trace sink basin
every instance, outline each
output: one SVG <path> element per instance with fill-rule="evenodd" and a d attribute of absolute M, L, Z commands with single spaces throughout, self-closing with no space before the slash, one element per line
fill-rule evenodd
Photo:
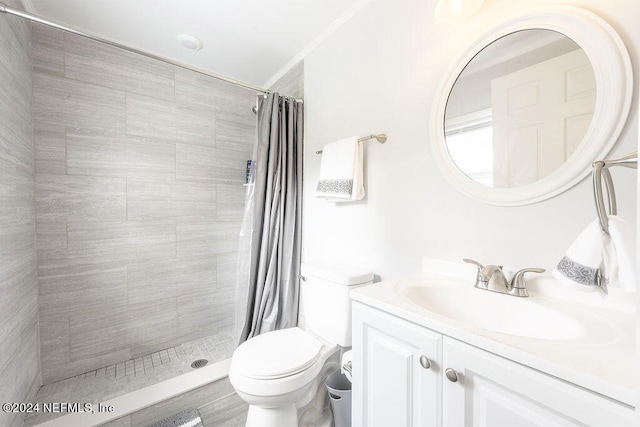
<path fill-rule="evenodd" d="M 408 301 L 429 311 L 456 321 L 466 323 L 476 328 L 517 336 L 550 340 L 569 340 L 579 338 L 587 334 L 587 328 L 584 323 L 559 311 L 560 307 L 554 307 L 554 304 L 543 303 L 532 298 L 521 298 L 477 289 L 472 286 L 438 286 L 407 285 L 397 287 L 398 294 Z"/>

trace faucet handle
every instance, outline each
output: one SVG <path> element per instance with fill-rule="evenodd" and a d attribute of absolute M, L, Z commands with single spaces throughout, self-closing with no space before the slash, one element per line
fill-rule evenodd
<path fill-rule="evenodd" d="M 472 259 L 464 258 L 463 260 L 464 262 L 476 265 L 478 268 L 478 272 L 480 272 L 483 268 L 484 270 L 484 266 L 480 263 L 479 262 Z"/>
<path fill-rule="evenodd" d="M 474 264 L 478 268 L 477 271 L 474 287 L 482 289 L 487 289 L 488 285 L 488 281 L 484 279 L 483 272 L 484 266 L 479 262 L 472 259 L 464 258 L 463 261 L 467 263 Z"/>
<path fill-rule="evenodd" d="M 515 291 L 522 293 L 522 292 L 527 293 L 526 288 L 526 283 L 524 278 L 524 274 L 529 272 L 538 273 L 543 273 L 547 270 L 540 268 L 524 268 L 524 269 L 517 271 L 514 275 L 511 281 L 511 287 L 510 285 L 511 290 L 519 289 L 523 291 Z"/>

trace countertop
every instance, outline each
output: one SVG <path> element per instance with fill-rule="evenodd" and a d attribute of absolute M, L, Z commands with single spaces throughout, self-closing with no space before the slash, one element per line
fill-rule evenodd
<path fill-rule="evenodd" d="M 590 323 L 598 322 L 596 327 L 589 328 L 584 336 L 564 340 L 558 339 L 531 338 L 486 330 L 435 313 L 407 299 L 402 293 L 409 286 L 473 286 L 473 276 L 468 280 L 435 273 L 420 273 L 393 280 L 389 280 L 354 289 L 351 293 L 352 300 L 368 305 L 461 341 L 612 398 L 630 406 L 635 406 L 635 380 L 636 374 L 635 345 L 635 313 L 558 299 L 541 293 L 531 292 L 528 298 L 560 310 L 566 315 L 579 320 L 588 318 Z M 473 292 L 489 292 L 474 288 L 468 301 L 460 301 L 461 304 L 473 304 Z M 511 296 L 492 293 L 497 298 L 519 298 Z"/>

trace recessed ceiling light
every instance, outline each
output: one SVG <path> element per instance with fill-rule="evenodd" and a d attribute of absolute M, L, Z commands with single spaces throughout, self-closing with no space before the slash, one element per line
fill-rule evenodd
<path fill-rule="evenodd" d="M 203 48 L 203 43 L 197 38 L 191 35 L 185 34 L 181 34 L 176 37 L 183 47 L 193 50 L 199 50 Z"/>

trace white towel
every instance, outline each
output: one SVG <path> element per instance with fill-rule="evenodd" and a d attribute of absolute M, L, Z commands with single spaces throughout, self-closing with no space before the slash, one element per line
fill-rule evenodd
<path fill-rule="evenodd" d="M 351 137 L 327 144 L 323 147 L 319 178 L 316 191 L 317 197 L 324 198 L 331 201 L 355 201 L 364 198 L 363 171 L 363 153 L 362 142 L 358 142 L 358 137 Z"/>
<path fill-rule="evenodd" d="M 626 291 L 633 292 L 637 291 L 637 280 L 635 264 L 635 231 L 633 225 L 616 216 L 608 216 L 609 220 L 608 224 L 610 236 L 610 250 L 608 263 L 610 264 L 610 269 L 613 273 L 611 286 L 619 286 Z"/>
<path fill-rule="evenodd" d="M 632 292 L 636 291 L 635 256 L 635 234 L 632 227 L 618 216 L 609 216 L 609 236 L 602 231 L 598 219 L 588 225 L 573 243 L 552 273 L 557 279 L 564 283 L 585 285 L 595 288 L 599 287 L 607 294 L 607 286 L 618 286 L 627 291 Z"/>

